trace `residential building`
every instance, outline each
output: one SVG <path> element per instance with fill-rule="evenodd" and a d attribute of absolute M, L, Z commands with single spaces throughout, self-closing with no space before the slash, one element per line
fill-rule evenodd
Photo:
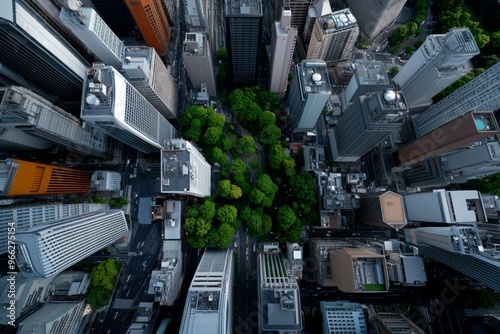
<path fill-rule="evenodd" d="M 375 323 L 377 328 L 381 334 L 395 334 L 404 333 L 421 334 L 425 334 L 426 332 L 413 323 L 409 318 L 404 315 L 400 313 L 378 312 L 375 318 Z"/>
<path fill-rule="evenodd" d="M 86 304 L 84 299 L 79 299 L 81 300 L 58 302 L 53 302 L 47 303 L 39 310 L 23 319 L 19 324 L 18 333 L 44 333 L 46 328 L 49 328 L 55 331 L 67 333 L 73 333 L 78 332 L 79 327 L 83 317 L 83 312 Z"/>
<path fill-rule="evenodd" d="M 97 191 L 118 191 L 122 189 L 121 184 L 121 175 L 119 172 L 109 171 L 93 171 L 91 178 L 91 182 L 90 189 Z"/>
<path fill-rule="evenodd" d="M 171 37 L 171 31 L 166 12 L 166 4 L 164 4 L 162 0 L 124 0 L 131 13 L 146 43 L 149 47 L 153 47 L 160 56 L 165 56 L 168 51 L 169 42 Z"/>
<path fill-rule="evenodd" d="M 329 0 L 316 0 L 315 3 L 308 8 L 306 17 L 303 31 L 301 36 L 303 41 L 308 47 L 309 43 L 316 19 L 320 18 L 324 16 L 332 15 L 332 11 Z"/>
<path fill-rule="evenodd" d="M 406 2 L 406 0 L 347 0 L 346 3 L 357 20 L 360 28 L 366 38 L 371 39 L 377 36 L 392 25 L 398 17 Z"/>
<path fill-rule="evenodd" d="M 313 29 L 307 50 L 307 59 L 320 59 L 326 62 L 329 67 L 333 67 L 339 62 L 344 61 L 349 59 L 359 34 L 359 30 L 356 19 L 351 13 L 349 7 L 318 18 L 315 21 Z"/>
<path fill-rule="evenodd" d="M 400 148 L 394 156 L 396 159 L 395 164 L 403 166 L 410 166 L 414 164 L 437 155 L 451 152 L 455 150 L 465 148 L 469 146 L 473 143 L 487 137 L 496 135 L 500 130 L 492 111 L 486 112 L 469 112 L 453 120 L 414 140 L 408 144 Z"/>
<path fill-rule="evenodd" d="M 183 334 L 194 333 L 219 334 L 226 334 L 233 333 L 233 279 L 234 273 L 233 252 L 232 248 L 220 249 L 210 248 L 206 248 L 194 276 L 188 291 L 179 333 Z"/>
<path fill-rule="evenodd" d="M 87 70 L 87 77 L 85 82 L 81 112 L 81 118 L 86 121 L 101 129 L 110 136 L 142 152 L 156 152 L 164 147 L 165 142 L 174 136 L 175 131 L 173 127 L 158 110 L 115 69 L 110 66 L 102 66 L 94 63 L 94 67 Z"/>
<path fill-rule="evenodd" d="M 97 129 L 83 123 L 80 119 L 61 109 L 42 97 L 23 87 L 9 86 L 11 87 L 0 87 L 0 121 L 2 128 L 11 130 L 13 132 L 21 132 L 25 135 L 10 137 L 11 141 L 15 139 L 14 146 L 23 145 L 30 148 L 32 142 L 40 140 L 48 142 L 52 146 L 56 146 L 85 155 L 97 157 L 108 157 L 112 155 L 112 139 Z M 5 142 L 2 146 L 11 148 L 9 137 L 3 137 Z"/>
<path fill-rule="evenodd" d="M 459 117 L 470 111 L 494 111 L 500 109 L 500 83 L 498 79 L 500 75 L 500 63 L 497 63 L 478 76 L 437 103 L 433 105 L 423 113 L 413 119 L 413 127 L 417 136 L 420 137 Z"/>
<path fill-rule="evenodd" d="M 255 85 L 257 82 L 259 67 L 260 48 L 262 29 L 262 22 L 263 12 L 261 0 L 246 0 L 242 1 L 232 0 L 227 0 L 225 11 L 227 35 L 226 39 L 230 73 L 232 73 L 232 82 L 236 85 Z"/>
<path fill-rule="evenodd" d="M 166 67 L 164 63 L 154 48 L 148 47 L 126 47 L 126 56 L 122 74 L 134 88 L 142 94 L 146 99 L 150 103 L 159 111 L 161 115 L 169 120 L 175 121 L 178 117 L 177 103 L 178 101 L 178 90 L 177 85 L 173 77 L 171 69 Z"/>
<path fill-rule="evenodd" d="M 216 80 L 214 66 L 214 61 L 209 41 L 206 34 L 198 32 L 199 33 L 186 33 L 182 51 L 183 53 L 183 61 L 188 76 L 194 88 L 200 90 L 203 84 L 206 85 L 208 96 L 216 96 Z"/>
<path fill-rule="evenodd" d="M 404 66 L 397 74 L 393 80 L 400 88 L 406 98 L 409 107 L 413 108 L 429 106 L 432 102 L 432 97 L 439 93 L 461 77 L 469 72 L 473 69 L 469 61 L 471 58 L 480 53 L 479 49 L 469 28 L 453 28 L 446 34 L 437 34 L 428 36 L 425 41 L 410 58 Z"/>
<path fill-rule="evenodd" d="M 26 231 L 37 226 L 50 224 L 58 219 L 69 218 L 82 214 L 96 211 L 109 209 L 108 204 L 85 203 L 79 204 L 54 204 L 42 205 L 16 206 L 0 209 L 0 227 L 4 229 L 0 233 L 0 254 L 6 253 L 8 243 L 7 234 L 9 223 L 15 222 L 16 232 Z"/>
<path fill-rule="evenodd" d="M 294 52 L 297 35 L 297 29 L 291 26 L 292 13 L 288 7 L 282 7 L 281 21 L 275 21 L 273 26 L 271 42 L 271 47 L 269 91 L 274 93 L 283 94 L 287 87 L 289 74 Z"/>
<path fill-rule="evenodd" d="M 403 196 L 400 195 L 391 191 L 384 192 L 380 192 L 360 194 L 360 222 L 369 225 L 385 228 L 392 228 L 398 230 L 404 227 L 407 223 L 403 201 Z"/>
<path fill-rule="evenodd" d="M 301 331 L 304 325 L 300 299 L 300 290 L 295 276 L 291 274 L 291 269 L 290 265 L 280 252 L 278 243 L 269 243 L 258 246 L 262 248 L 258 255 L 257 276 L 258 287 L 259 329 L 262 333 L 273 333 L 280 332 Z"/>
<path fill-rule="evenodd" d="M 15 85 L 24 86 L 53 101 L 58 98 L 58 103 L 74 103 L 81 99 L 82 84 L 85 77 L 85 69 L 89 63 L 35 11 L 23 0 L 7 0 L 0 3 L 0 57 L 2 64 L 2 77 L 6 78 L 7 84 L 4 79 L 4 85 Z"/>
<path fill-rule="evenodd" d="M 94 55 L 98 60 L 110 66 L 120 69 L 125 57 L 125 46 L 122 42 L 107 25 L 94 9 L 86 7 L 81 7 L 75 2 L 75 6 L 68 6 L 69 8 L 62 8 L 60 14 L 60 19 L 63 23 Z"/>
<path fill-rule="evenodd" d="M 207 162 L 202 154 L 189 142 L 183 139 L 173 139 L 166 142 L 165 148 L 161 152 L 161 193 L 190 195 L 200 197 L 210 196 L 211 192 L 211 165 Z"/>
<path fill-rule="evenodd" d="M 49 224 L 36 226 L 24 231 L 16 232 L 16 258 L 19 269 L 26 277 L 50 277 L 56 275 L 76 263 L 125 236 L 128 231 L 127 221 L 122 210 L 102 210 L 71 217 L 59 219 Z"/>
<path fill-rule="evenodd" d="M 404 198 L 404 202 L 408 218 L 408 220 L 415 222 L 443 223 L 450 224 L 457 224 L 487 222 L 486 214 L 481 195 L 478 191 L 474 190 L 446 191 L 442 189 L 431 192 L 413 193 L 405 194 Z"/>
<path fill-rule="evenodd" d="M 397 131 L 405 121 L 408 111 L 406 103 L 402 93 L 390 89 L 383 92 L 376 92 L 361 96 L 356 99 L 348 106 L 335 127 L 330 131 L 329 136 L 330 144 L 332 152 L 332 160 L 339 162 L 343 161 L 348 162 L 354 162 L 373 148 L 392 133 Z"/>
<path fill-rule="evenodd" d="M 8 158 L 0 161 L 0 176 L 2 187 L 0 190 L 0 196 L 25 196 L 66 194 L 77 193 L 84 193 L 89 190 L 91 173 L 92 172 L 70 168 L 44 164 L 16 159 Z"/>
<path fill-rule="evenodd" d="M 345 90 L 341 95 L 343 95 L 342 104 L 343 109 L 352 101 L 360 96 L 365 95 L 371 92 L 378 92 L 386 90 L 390 87 L 390 81 L 387 75 L 386 67 L 382 62 L 376 61 L 359 61 L 351 63 L 354 69 L 354 73 Z"/>
<path fill-rule="evenodd" d="M 315 126 L 331 94 L 331 87 L 325 61 L 314 59 L 316 60 L 304 60 L 295 66 L 294 73 L 290 86 L 290 92 L 288 98 L 288 107 L 290 116 L 292 120 L 293 131 L 300 132 L 311 131 Z"/>
<path fill-rule="evenodd" d="M 338 334 L 345 333 L 366 334 L 368 333 L 366 320 L 363 307 L 358 303 L 354 303 L 346 301 L 321 301 L 319 304 L 322 317 L 323 334 Z"/>

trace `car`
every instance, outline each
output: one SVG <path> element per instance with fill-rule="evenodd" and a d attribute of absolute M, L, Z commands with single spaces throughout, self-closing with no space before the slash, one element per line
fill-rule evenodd
<path fill-rule="evenodd" d="M 118 315 L 118 311 L 114 313 L 113 319 L 116 319 Z"/>

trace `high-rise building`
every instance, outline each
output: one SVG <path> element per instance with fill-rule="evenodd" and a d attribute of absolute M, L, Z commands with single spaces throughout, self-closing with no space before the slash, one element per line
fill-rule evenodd
<path fill-rule="evenodd" d="M 453 28 L 446 34 L 429 35 L 425 41 L 410 58 L 404 66 L 398 73 L 393 80 L 400 88 L 404 95 L 410 108 L 425 107 L 432 103 L 432 97 L 439 93 L 464 75 L 473 70 L 469 60 L 480 52 L 472 34 L 468 28 Z"/>
<path fill-rule="evenodd" d="M 53 145 L 60 146 L 70 151 L 75 151 L 82 154 L 87 155 L 103 157 L 107 157 L 111 155 L 111 138 L 96 129 L 86 124 L 82 124 L 81 120 L 75 117 L 38 95 L 22 87 L 9 86 L 11 87 L 0 87 L 0 122 L 3 128 L 23 132 L 26 136 L 13 138 L 15 141 L 15 145 L 23 144 L 29 147 L 33 137 L 49 142 Z M 19 141 L 22 139 L 26 140 L 26 143 Z"/>
<path fill-rule="evenodd" d="M 470 111 L 494 111 L 500 108 L 500 80 L 497 79 L 500 77 L 500 63 L 497 63 L 480 75 L 440 101 L 432 106 L 423 113 L 413 119 L 413 127 L 418 138 Z"/>
<path fill-rule="evenodd" d="M 207 23 L 207 18 L 204 11 L 204 2 L 207 1 L 199 0 L 185 0 L 186 5 L 185 7 L 186 15 L 185 13 L 186 22 L 189 28 L 189 31 L 204 31 L 208 28 Z"/>
<path fill-rule="evenodd" d="M 375 317 L 376 325 L 381 334 L 397 334 L 401 333 L 422 334 L 427 333 L 419 327 L 403 314 L 398 313 L 382 312 L 378 312 Z"/>
<path fill-rule="evenodd" d="M 301 309 L 300 290 L 296 279 L 291 273 L 291 267 L 287 260 L 281 253 L 278 243 L 269 243 L 260 245 L 262 248 L 258 255 L 257 273 L 259 318 L 259 331 L 266 333 L 287 332 L 300 331 L 303 327 L 303 317 Z"/>
<path fill-rule="evenodd" d="M 326 63 L 321 60 L 313 59 L 315 60 L 304 60 L 295 66 L 293 77 L 290 86 L 290 90 L 288 100 L 289 113 L 292 119 L 293 131 L 300 132 L 311 131 L 315 126 L 331 94 L 331 86 L 328 75 Z"/>
<path fill-rule="evenodd" d="M 207 35 L 203 33 L 186 33 L 182 51 L 183 51 L 183 61 L 189 78 L 192 84 L 195 89 L 201 89 L 202 84 L 206 84 L 207 90 L 209 96 L 215 96 L 216 92 L 216 81 L 212 53 Z"/>
<path fill-rule="evenodd" d="M 0 209 L 0 226 L 3 230 L 0 234 L 0 254 L 7 252 L 7 234 L 9 223 L 15 222 L 17 232 L 26 231 L 31 228 L 36 226 L 49 224 L 59 219 L 73 217 L 85 213 L 108 209 L 110 207 L 106 204 L 88 203 L 83 203 L 79 204 L 58 204 L 40 205 L 18 206 L 2 209 Z"/>
<path fill-rule="evenodd" d="M 327 16 L 332 14 L 332 10 L 330 4 L 328 0 L 316 0 L 315 4 L 308 8 L 307 14 L 303 31 L 301 36 L 306 46 L 309 44 L 310 39 L 314 26 L 316 19 L 321 18 L 319 17 Z"/>
<path fill-rule="evenodd" d="M 320 309 L 322 316 L 322 325 L 324 334 L 332 334 L 349 333 L 364 334 L 368 333 L 366 320 L 363 307 L 359 304 L 345 301 L 322 301 L 320 304 Z"/>
<path fill-rule="evenodd" d="M 458 149 L 467 147 L 474 142 L 489 136 L 496 135 L 499 131 L 499 127 L 495 119 L 494 114 L 491 112 L 470 112 L 451 121 L 400 148 L 394 156 L 396 158 L 396 163 L 402 166 L 408 166 L 420 162 L 437 155 L 451 152 Z"/>
<path fill-rule="evenodd" d="M 481 195 L 478 191 L 474 190 L 448 191 L 442 189 L 431 192 L 413 193 L 404 195 L 404 202 L 408 218 L 408 220 L 415 222 L 444 223 L 451 224 L 477 223 L 486 221 L 486 214 Z"/>
<path fill-rule="evenodd" d="M 364 35 L 370 39 L 375 37 L 393 24 L 399 15 L 407 0 L 347 0 L 347 5 L 351 10 L 351 11 L 356 18 L 359 26 Z"/>
<path fill-rule="evenodd" d="M 44 164 L 9 158 L 4 160 L 0 161 L 0 176 L 2 187 L 0 190 L 0 196 L 22 196 L 45 195 L 67 194 L 76 193 L 84 193 L 88 191 L 90 184 L 91 172 L 70 168 Z"/>
<path fill-rule="evenodd" d="M 182 139 L 173 139 L 166 142 L 165 148 L 161 152 L 161 192 L 164 193 L 190 195 L 200 197 L 206 197 L 211 195 L 211 166 L 205 159 L 201 153 L 189 142 Z"/>
<path fill-rule="evenodd" d="M 168 51 L 169 42 L 171 37 L 171 31 L 166 12 L 166 7 L 162 0 L 125 0 L 126 3 L 147 45 L 154 48 L 160 56 L 165 56 Z"/>
<path fill-rule="evenodd" d="M 37 226 L 21 232 L 16 233 L 16 259 L 19 268 L 26 277 L 51 277 L 61 272 L 76 263 L 125 236 L 128 231 L 127 221 L 122 210 L 103 210 L 88 213 L 68 218 L 59 219 L 50 224 Z"/>
<path fill-rule="evenodd" d="M 164 147 L 166 141 L 174 137 L 174 128 L 150 102 L 142 95 L 115 69 L 109 66 L 98 66 L 94 63 L 94 68 L 87 69 L 87 77 L 85 82 L 81 112 L 81 118 L 101 129 L 110 136 L 142 152 L 156 152 Z"/>
<path fill-rule="evenodd" d="M 338 161 L 355 162 L 362 156 L 392 133 L 398 130 L 406 118 L 408 110 L 402 93 L 394 90 L 387 90 L 384 92 L 377 92 L 361 96 L 354 100 L 347 108 L 332 131 L 331 130 L 329 136 L 333 161 Z"/>
<path fill-rule="evenodd" d="M 123 71 L 123 75 L 133 87 L 137 89 L 146 99 L 150 103 L 168 120 L 175 120 L 178 116 L 177 104 L 178 98 L 178 90 L 177 85 L 170 69 L 166 67 L 162 60 L 154 48 L 148 47 L 127 47 L 125 62 L 122 67 Z"/>
<path fill-rule="evenodd" d="M 303 32 L 304 26 L 308 12 L 309 7 L 314 4 L 315 0 L 274 0 L 274 8 L 279 9 L 283 7 L 287 7 L 291 10 L 292 14 L 291 26 L 296 28 L 298 32 L 298 36 L 301 37 Z M 280 21 L 282 12 L 278 10 L 275 10 L 275 14 L 274 21 Z"/>
<path fill-rule="evenodd" d="M 91 189 L 97 191 L 118 191 L 122 188 L 121 183 L 121 175 L 119 172 L 107 171 L 93 171 L 91 178 Z"/>
<path fill-rule="evenodd" d="M 129 37 L 134 36 L 134 20 L 127 6 L 123 0 L 108 0 L 104 1 L 100 0 L 92 0 L 92 4 L 102 18 L 106 23 L 113 31 L 119 38 L 125 38 Z"/>
<path fill-rule="evenodd" d="M 33 328 L 49 328 L 62 331 L 68 333 L 73 333 L 77 332 L 82 321 L 84 309 L 86 305 L 85 301 L 77 299 L 72 301 L 65 301 L 51 302 L 47 303 L 37 311 L 29 315 L 21 321 L 20 321 L 18 330 L 20 333 L 24 332 L 39 333 L 39 331 L 33 331 Z"/>
<path fill-rule="evenodd" d="M 351 13 L 349 7 L 318 18 L 315 21 L 313 29 L 307 50 L 307 59 L 321 59 L 325 61 L 329 67 L 334 66 L 339 62 L 349 59 L 359 34 L 359 30 L 356 19 Z"/>
<path fill-rule="evenodd" d="M 97 13 L 93 8 L 79 7 L 78 4 L 61 9 L 60 18 L 66 27 L 70 29 L 73 34 L 91 51 L 98 60 L 110 66 L 120 69 L 122 65 L 125 55 L 125 46 L 121 41 Z"/>
<path fill-rule="evenodd" d="M 292 13 L 288 7 L 283 7 L 282 12 L 281 20 L 274 22 L 272 33 L 271 44 L 270 75 L 270 79 L 269 88 L 270 92 L 281 94 L 285 92 L 288 82 L 288 78 L 293 57 L 297 35 L 297 29 L 291 26 Z"/>
<path fill-rule="evenodd" d="M 230 69 L 233 83 L 237 85 L 249 85 L 256 84 L 259 70 L 259 62 L 263 12 L 261 0 L 246 0 L 242 1 L 232 0 L 226 1 L 226 13 L 225 11 L 227 33 L 228 37 L 226 38 Z"/>
<path fill-rule="evenodd" d="M 36 12 L 23 0 L 7 0 L 0 3 L 0 57 L 3 67 L 7 68 L 7 71 L 2 71 L 2 76 L 7 76 L 10 81 L 9 85 L 24 85 L 23 79 L 19 80 L 19 75 L 28 80 L 36 87 L 41 88 L 40 92 L 47 92 L 60 99 L 60 102 L 75 102 L 81 99 L 82 84 L 85 77 L 85 69 L 89 63 L 65 40 Z"/>
<path fill-rule="evenodd" d="M 207 248 L 202 257 L 189 288 L 184 309 L 181 325 L 179 332 L 181 334 L 195 333 L 218 334 L 226 334 L 233 333 L 233 279 L 234 273 L 233 252 L 232 248 L 223 249 Z"/>
<path fill-rule="evenodd" d="M 389 87 L 390 83 L 385 66 L 382 62 L 376 61 L 358 61 L 351 64 L 354 69 L 354 73 L 345 90 L 342 94 L 343 108 L 349 103 L 360 96 L 373 92 L 385 91 Z"/>
<path fill-rule="evenodd" d="M 386 228 L 393 228 L 398 230 L 406 226 L 407 222 L 403 202 L 403 197 L 400 195 L 391 191 L 371 193 L 360 194 L 360 221 L 366 224 Z"/>

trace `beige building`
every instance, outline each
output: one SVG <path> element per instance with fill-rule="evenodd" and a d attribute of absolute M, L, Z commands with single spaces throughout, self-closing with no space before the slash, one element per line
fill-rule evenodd
<path fill-rule="evenodd" d="M 207 36 L 202 33 L 186 33 L 183 45 L 183 59 L 189 79 L 195 89 L 201 89 L 203 83 L 206 84 L 207 92 L 209 96 L 215 96 L 216 92 L 216 82 L 212 56 Z"/>
<path fill-rule="evenodd" d="M 391 191 L 385 191 L 387 192 L 382 192 L 362 194 L 360 200 L 360 210 L 361 222 L 365 224 L 372 225 L 384 228 L 392 228 L 398 230 L 407 225 L 407 220 L 404 208 L 403 197 L 400 195 Z"/>
<path fill-rule="evenodd" d="M 389 281 L 386 269 L 386 260 L 384 255 L 374 253 L 364 249 L 358 248 L 340 248 L 329 251 L 330 266 L 333 284 L 341 291 L 347 293 L 368 293 L 387 292 L 389 288 Z"/>

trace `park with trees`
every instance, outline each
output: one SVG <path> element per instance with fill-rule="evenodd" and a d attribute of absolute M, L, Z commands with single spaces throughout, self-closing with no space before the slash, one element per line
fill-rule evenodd
<path fill-rule="evenodd" d="M 186 139 L 195 142 L 209 161 L 220 166 L 220 172 L 214 181 L 214 194 L 202 203 L 190 204 L 186 209 L 186 220 L 184 224 L 188 242 L 192 247 L 200 248 L 210 245 L 222 248 L 227 247 L 232 241 L 234 232 L 245 226 L 251 235 L 257 237 L 272 234 L 279 238 L 297 242 L 305 225 L 317 218 L 314 179 L 309 173 L 301 170 L 300 152 L 292 153 L 287 142 L 282 141 L 282 132 L 286 127 L 286 116 L 275 94 L 262 90 L 258 87 L 248 87 L 234 90 L 228 97 L 237 125 L 226 123 L 224 116 L 217 114 L 213 109 L 196 106 L 191 106 L 182 113 L 180 123 Z"/>
<path fill-rule="evenodd" d="M 90 283 L 87 294 L 87 301 L 93 309 L 98 310 L 102 308 L 108 304 L 113 293 L 114 288 L 122 266 L 123 265 L 115 260 L 115 259 L 111 258 L 101 262 L 93 268 L 90 277 Z"/>

